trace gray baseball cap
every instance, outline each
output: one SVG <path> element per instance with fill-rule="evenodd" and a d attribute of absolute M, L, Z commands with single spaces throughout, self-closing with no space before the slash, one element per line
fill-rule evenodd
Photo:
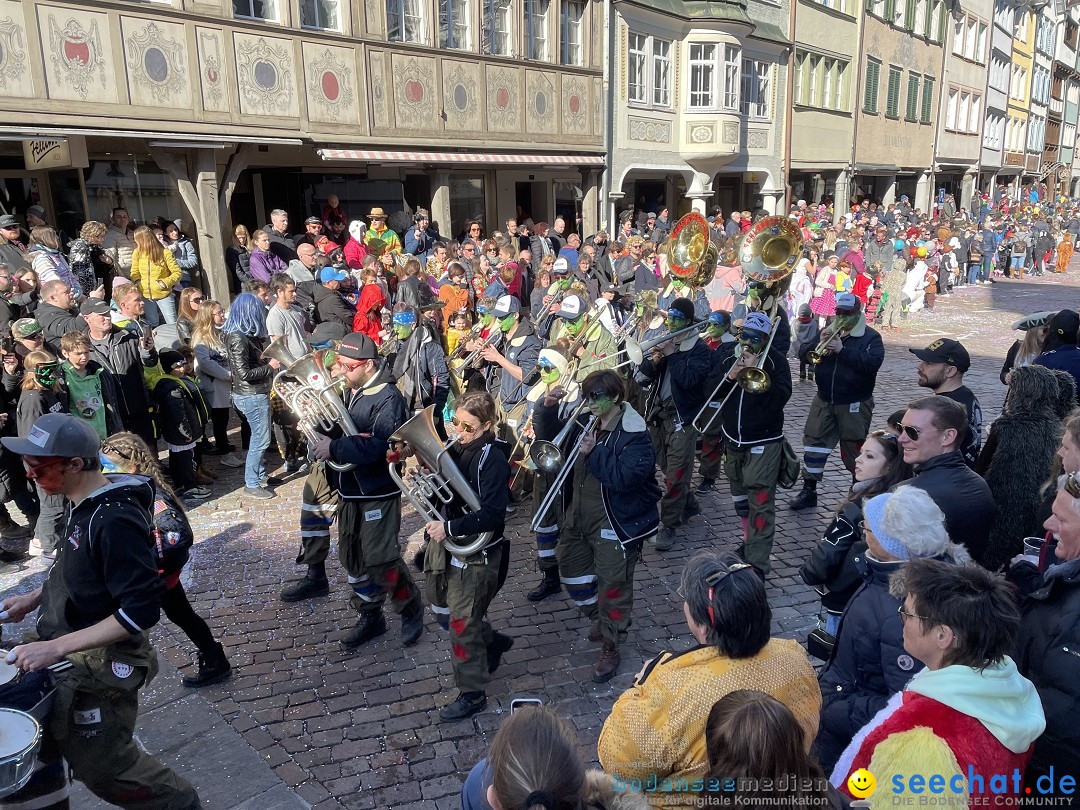
<path fill-rule="evenodd" d="M 6 437 L 0 440 L 5 448 L 16 454 L 22 456 L 78 458 L 97 458 L 100 450 L 100 441 L 94 427 L 88 422 L 69 414 L 55 413 L 46 413 L 33 424 L 26 438 Z"/>

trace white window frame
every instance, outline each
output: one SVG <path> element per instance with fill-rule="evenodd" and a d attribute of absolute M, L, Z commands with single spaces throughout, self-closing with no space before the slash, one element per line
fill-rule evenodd
<path fill-rule="evenodd" d="M 948 94 L 946 110 L 945 127 L 948 131 L 956 129 L 957 112 L 959 101 L 959 90 L 953 86 L 948 89 Z"/>
<path fill-rule="evenodd" d="M 720 108 L 726 111 L 738 112 L 740 108 L 742 55 L 741 47 L 726 43 L 722 45 L 723 51 L 723 90 L 720 100 Z"/>
<path fill-rule="evenodd" d="M 429 5 L 423 0 L 386 0 L 387 26 L 387 40 L 392 41 L 419 44 L 427 44 L 427 21 L 424 15 Z M 395 17 L 400 33 L 398 37 L 391 36 L 394 30 L 390 25 L 391 16 Z M 412 21 L 413 28 L 408 27 Z"/>
<path fill-rule="evenodd" d="M 743 57 L 742 63 L 742 113 L 750 119 L 769 119 L 771 114 L 771 83 L 772 63 L 766 61 Z"/>
<path fill-rule="evenodd" d="M 954 20 L 954 24 L 953 39 L 951 49 L 953 54 L 957 56 L 963 56 L 966 25 L 965 17 L 961 17 Z"/>
<path fill-rule="evenodd" d="M 280 22 L 278 0 L 232 0 L 233 10 L 235 18 L 272 22 Z M 255 14 L 255 6 L 258 2 L 264 7 L 264 15 Z M 242 10 L 240 6 L 247 8 L 247 14 Z"/>
<path fill-rule="evenodd" d="M 585 37 L 584 33 L 586 10 L 586 0 L 560 0 L 560 64 L 570 66 L 584 66 L 585 52 Z M 573 12 L 577 11 L 576 18 Z"/>
<path fill-rule="evenodd" d="M 522 4 L 523 24 L 523 36 L 525 41 L 524 54 L 526 59 L 545 62 L 550 60 L 550 0 L 523 0 Z"/>
<path fill-rule="evenodd" d="M 470 0 L 437 0 L 438 18 L 438 47 L 443 49 L 463 51 L 473 50 L 472 36 L 475 27 L 472 23 L 472 10 Z"/>
<path fill-rule="evenodd" d="M 977 43 L 977 29 L 978 21 L 973 17 L 968 16 L 965 22 L 965 37 L 964 58 L 970 61 L 974 61 L 977 56 L 975 51 Z"/>
<path fill-rule="evenodd" d="M 983 111 L 982 108 L 982 95 L 973 93 L 971 97 L 971 107 L 969 123 L 966 131 L 977 135 L 981 128 Z"/>
<path fill-rule="evenodd" d="M 513 56 L 513 20 L 512 15 L 513 5 L 512 0 L 481 0 L 482 4 L 481 37 L 481 52 L 488 55 Z"/>
<path fill-rule="evenodd" d="M 673 41 L 653 37 L 652 42 L 653 68 L 650 78 L 652 85 L 652 102 L 655 107 L 670 108 L 671 104 L 671 74 Z"/>
<path fill-rule="evenodd" d="M 342 31 L 342 17 L 341 0 L 300 0 L 299 9 L 301 27 L 308 30 Z M 304 9 L 309 3 L 315 14 L 315 22 L 304 22 Z M 324 5 L 332 9 L 331 13 L 334 19 L 326 20 L 322 19 Z"/>
<path fill-rule="evenodd" d="M 627 45 L 628 51 L 626 85 L 628 102 L 634 104 L 647 104 L 649 93 L 648 70 L 648 53 L 647 49 L 650 37 L 630 31 L 628 35 Z"/>
<path fill-rule="evenodd" d="M 688 88 L 687 105 L 689 110 L 713 110 L 717 109 L 718 91 L 718 66 L 717 61 L 718 43 L 700 42 L 690 42 L 688 46 Z"/>

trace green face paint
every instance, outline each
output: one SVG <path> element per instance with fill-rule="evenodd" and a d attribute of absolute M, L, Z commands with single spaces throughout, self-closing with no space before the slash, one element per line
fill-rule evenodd
<path fill-rule="evenodd" d="M 593 415 L 600 417 L 606 416 L 614 406 L 614 399 L 610 396 L 605 396 L 598 399 L 590 399 L 589 410 Z"/>
<path fill-rule="evenodd" d="M 569 289 L 573 281 L 572 277 L 568 277 L 555 279 L 560 290 L 564 290 Z"/>
<path fill-rule="evenodd" d="M 557 368 L 540 368 L 540 380 L 547 385 L 551 385 L 558 381 L 561 374 L 560 370 Z"/>
<path fill-rule="evenodd" d="M 502 332 L 507 332 L 514 326 L 515 322 L 514 315 L 511 314 L 499 320 L 499 327 Z"/>
<path fill-rule="evenodd" d="M 584 326 L 585 319 L 579 316 L 576 320 L 568 322 L 565 327 L 566 333 L 571 336 L 577 336 L 581 331 Z"/>
<path fill-rule="evenodd" d="M 409 325 L 397 325 L 393 326 L 396 337 L 400 340 L 407 340 L 413 331 L 413 326 Z"/>
<path fill-rule="evenodd" d="M 666 325 L 668 330 L 673 333 L 688 326 L 689 325 L 689 321 L 680 317 L 675 317 L 669 316 L 666 321 Z"/>

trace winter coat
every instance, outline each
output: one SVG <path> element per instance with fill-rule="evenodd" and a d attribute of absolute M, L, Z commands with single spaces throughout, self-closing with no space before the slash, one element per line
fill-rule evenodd
<path fill-rule="evenodd" d="M 360 291 L 357 306 L 352 325 L 352 331 L 366 334 L 378 345 L 381 341 L 379 336 L 381 329 L 381 309 L 386 306 L 386 299 L 381 287 L 374 283 L 364 284 Z"/>
<path fill-rule="evenodd" d="M 282 258 L 272 251 L 263 251 L 256 247 L 250 253 L 248 269 L 252 279 L 269 284 L 274 274 L 286 272 L 288 265 Z"/>
<path fill-rule="evenodd" d="M 957 450 L 934 457 L 914 467 L 915 476 L 905 483 L 922 489 L 928 493 L 946 517 L 946 529 L 952 542 L 964 546 L 974 561 L 985 566 L 988 552 L 988 540 L 997 509 L 993 496 L 986 482 L 966 465 L 961 451 Z"/>
<path fill-rule="evenodd" d="M 227 266 L 241 284 L 247 284 L 253 279 L 250 270 L 251 251 L 248 249 L 242 249 L 236 246 L 229 246 L 225 252 L 225 257 Z"/>
<path fill-rule="evenodd" d="M 1022 538 L 1041 533 L 1039 511 L 1042 502 L 1041 487 L 1051 474 L 1062 433 L 1062 425 L 1052 409 L 1057 393 L 1056 381 L 1051 374 L 1044 372 L 1036 376 L 1029 373 L 1013 375 L 1012 384 L 1038 387 L 1015 401 L 1024 405 L 1014 409 L 1008 407 L 1018 392 L 1011 389 L 1004 413 L 991 424 L 986 444 L 978 460 L 976 471 L 984 477 L 997 508 L 997 515 L 991 527 L 987 549 L 980 562 L 990 570 L 996 570 L 1022 551 Z"/>
<path fill-rule="evenodd" d="M 272 224 L 267 224 L 262 229 L 268 234 L 270 243 L 270 252 L 279 258 L 285 264 L 297 258 L 296 250 L 297 244 L 296 238 L 292 235 L 286 232 L 279 232 L 273 229 Z"/>
<path fill-rule="evenodd" d="M 822 701 L 820 730 L 815 745 L 815 753 L 826 772 L 830 771 L 855 734 L 883 708 L 893 694 L 902 690 L 913 675 L 924 666 L 904 649 L 903 626 L 897 610 L 904 600 L 903 561 L 880 562 L 864 552 L 855 556 L 854 561 L 862 576 L 862 585 L 852 597 L 843 613 L 831 658 L 819 676 Z M 948 551 L 937 559 L 959 563 L 971 561 L 963 547 L 951 543 Z"/>
<path fill-rule="evenodd" d="M 478 510 L 465 509 L 464 500 L 457 494 L 443 512 L 447 537 L 459 540 L 490 531 L 493 535 L 486 548 L 503 540 L 506 517 L 506 507 L 509 502 L 510 467 L 508 458 L 510 453 L 510 446 L 489 432 L 466 445 L 455 445 L 450 451 L 450 458 L 461 472 L 477 496 L 482 508 Z"/>
<path fill-rule="evenodd" d="M 113 257 L 113 265 L 118 275 L 130 277 L 135 243 L 131 231 L 122 231 L 111 224 L 105 235 L 102 246 L 104 250 Z"/>
<path fill-rule="evenodd" d="M 190 286 L 193 278 L 192 273 L 200 266 L 196 250 L 191 240 L 185 236 L 181 236 L 172 244 L 171 249 L 181 270 L 181 276 L 179 283 L 183 286 Z"/>
<path fill-rule="evenodd" d="M 229 371 L 228 360 L 223 347 L 214 350 L 207 344 L 201 343 L 194 346 L 194 351 L 199 384 L 207 404 L 212 409 L 229 408 L 231 403 L 231 372 Z"/>
<path fill-rule="evenodd" d="M 722 431 L 734 450 L 783 441 L 784 412 L 792 392 L 791 372 L 787 359 L 775 348 L 770 349 L 763 369 L 771 381 L 768 391 L 753 393 L 740 389 L 732 392 L 738 383 L 728 380 L 727 375 L 736 362 L 735 351 L 736 343 L 722 344 L 714 354 L 718 377 L 722 380 L 721 386 L 705 386 L 707 392 L 715 390 L 714 401 L 724 401 L 722 412 Z"/>
<path fill-rule="evenodd" d="M 39 285 L 58 280 L 65 282 L 71 288 L 73 296 L 77 299 L 91 291 L 83 289 L 77 277 L 68 264 L 67 260 L 59 251 L 40 245 L 32 245 L 29 254 L 33 269 L 37 273 Z"/>
<path fill-rule="evenodd" d="M 764 691 L 789 707 L 803 730 L 807 749 L 817 733 L 820 694 L 806 653 L 797 642 L 772 638 L 756 655 L 738 660 L 722 655 L 715 646 L 697 646 L 680 654 L 664 653 L 649 663 L 634 684 L 618 698 L 600 734 L 596 749 L 601 766 L 618 779 L 647 781 L 654 777 L 662 784 L 668 776 L 673 781 L 703 779 L 707 769 L 705 725 L 712 705 L 730 692 L 751 687 Z M 697 807 L 697 791 L 690 788 L 680 791 L 675 787 L 654 796 L 667 807 L 686 808 Z"/>
<path fill-rule="evenodd" d="M 800 569 L 800 575 L 805 583 L 815 589 L 821 597 L 822 605 L 830 615 L 839 616 L 862 583 L 862 575 L 855 561 L 865 553 L 866 547 L 861 528 L 862 516 L 862 497 L 846 502 L 825 531 L 817 547 L 813 550 Z"/>
<path fill-rule="evenodd" d="M 1049 351 L 1045 351 L 1034 360 L 1034 364 L 1043 366 L 1047 368 L 1062 370 L 1072 374 L 1077 383 L 1077 390 L 1080 391 L 1080 348 L 1073 344 L 1062 344 Z"/>
<path fill-rule="evenodd" d="M 884 361 L 884 347 L 880 334 L 866 324 L 865 317 L 860 314 L 858 323 L 848 336 L 842 339 L 843 347 L 840 352 L 829 352 L 816 368 L 815 377 L 818 397 L 826 403 L 840 405 L 861 402 L 873 396 L 877 373 Z"/>
<path fill-rule="evenodd" d="M 924 669 L 912 678 L 904 692 L 894 695 L 870 723 L 861 730 L 842 755 L 829 781 L 849 795 L 848 777 L 861 767 L 871 770 L 879 786 L 872 807 L 879 808 L 894 807 L 893 801 L 916 803 L 913 793 L 926 791 L 926 784 L 896 793 L 879 788 L 893 785 L 897 776 L 910 785 L 912 775 L 943 775 L 946 791 L 955 778 L 966 794 L 966 778 L 971 772 L 984 776 L 982 799 L 992 792 L 1002 806 L 1001 796 L 1023 796 L 1023 788 L 1008 777 L 998 789 L 991 788 L 991 774 L 1012 775 L 1015 770 L 1023 771 L 1034 743 L 1046 726 L 1040 701 L 1032 684 L 1020 675 L 1012 659 L 1006 656 L 1002 663 L 981 669 L 955 664 L 935 670 Z"/>
<path fill-rule="evenodd" d="M 131 279 L 145 298 L 156 301 L 171 296 L 175 285 L 180 281 L 182 272 L 171 251 L 163 249 L 162 261 L 156 262 L 136 248 L 132 256 Z"/>
<path fill-rule="evenodd" d="M 30 269 L 32 266 L 30 259 L 21 243 L 16 241 L 10 241 L 0 235 L 0 262 L 8 265 L 12 272 L 16 272 L 26 269 Z"/>
<path fill-rule="evenodd" d="M 650 401 L 659 399 L 664 374 L 669 375 L 671 393 L 678 420 L 688 426 L 704 404 L 711 391 L 706 389 L 705 382 L 714 368 L 715 355 L 695 333 L 679 341 L 678 350 L 655 363 L 650 355 L 643 358 L 638 371 L 655 382 L 649 396 Z"/>
<path fill-rule="evenodd" d="M 18 436 L 22 438 L 26 438 L 37 419 L 47 413 L 69 413 L 69 402 L 67 392 L 62 390 L 58 394 L 50 390 L 24 389 L 19 392 L 19 397 L 16 409 L 16 425 Z"/>
<path fill-rule="evenodd" d="M 114 326 L 108 334 L 106 353 L 96 341 L 92 340 L 92 359 L 101 365 L 116 379 L 122 399 L 118 409 L 122 420 L 129 430 L 144 419 L 149 407 L 149 399 L 144 370 L 158 365 L 158 356 L 155 348 L 145 349 L 138 335 L 133 332 Z"/>
<path fill-rule="evenodd" d="M 269 394 L 272 381 L 277 371 L 259 358 L 269 342 L 267 337 L 254 337 L 237 332 L 230 332 L 223 335 L 230 372 L 232 376 L 232 385 L 231 389 L 233 396 L 241 396 Z"/>
<path fill-rule="evenodd" d="M 169 446 L 182 447 L 193 444 L 201 434 L 208 417 L 202 397 L 197 389 L 193 392 L 194 384 L 189 388 L 182 379 L 170 374 L 164 374 L 157 378 L 153 388 L 152 396 L 157 407 L 157 423 L 160 435 Z"/>
<path fill-rule="evenodd" d="M 40 302 L 35 311 L 34 316 L 42 328 L 45 341 L 45 348 L 58 357 L 61 356 L 61 341 L 64 334 L 71 331 L 87 333 L 88 329 L 85 319 L 72 310 L 66 310 L 46 302 Z"/>
<path fill-rule="evenodd" d="M 620 542 L 624 544 L 643 540 L 656 532 L 659 525 L 658 503 L 662 494 L 655 481 L 655 453 L 643 418 L 627 403 L 622 403 L 623 413 L 610 432 L 599 440 L 591 453 L 576 460 L 574 475 L 589 474 L 599 480 L 606 515 Z M 559 405 L 548 406 L 540 402 L 534 412 L 534 431 L 537 439 L 552 440 L 564 425 L 559 422 Z"/>
<path fill-rule="evenodd" d="M 876 273 L 875 263 L 880 263 L 880 269 L 884 271 L 889 269 L 896 255 L 895 245 L 892 239 L 887 239 L 880 244 L 875 237 L 867 241 L 864 248 L 864 256 L 865 266 L 872 269 L 872 272 Z"/>
<path fill-rule="evenodd" d="M 362 269 L 364 259 L 368 252 L 366 247 L 351 236 L 343 247 L 343 255 L 347 266 L 352 269 Z"/>
<path fill-rule="evenodd" d="M 426 229 L 423 233 L 418 231 L 415 225 L 406 232 L 404 240 L 404 251 L 420 259 L 422 264 L 429 258 L 434 248 L 436 240 L 431 231 Z"/>
<path fill-rule="evenodd" d="M 432 333 L 433 327 L 421 325 L 413 331 L 404 345 L 399 348 L 393 366 L 393 377 L 405 400 L 406 408 L 411 413 L 433 403 L 436 407 L 437 412 L 441 412 L 448 399 L 450 382 L 450 374 L 443 349 Z"/>
<path fill-rule="evenodd" d="M 312 297 L 315 309 L 314 318 L 316 323 L 332 322 L 342 324 L 348 331 L 352 331 L 356 313 L 354 308 L 343 298 L 339 291 L 331 289 L 321 284 L 317 284 L 312 289 Z"/>
<path fill-rule="evenodd" d="M 1080 560 L 1072 560 L 1052 566 L 1043 575 L 1042 586 L 1021 602 L 1022 617 L 1016 645 L 1016 663 L 1022 674 L 1033 683 L 1038 692 L 1047 721 L 1046 732 L 1037 740 L 1027 775 L 1027 783 L 1033 786 L 1035 778 L 1049 773 L 1052 767 L 1056 774 L 1073 773 L 1080 758 L 1080 737 L 1076 734 L 1080 724 Z"/>
<path fill-rule="evenodd" d="M 84 239 L 79 238 L 72 241 L 69 247 L 68 263 L 71 269 L 78 280 L 81 288 L 86 294 L 98 287 L 99 279 L 103 280 L 110 266 L 100 262 L 101 248 L 88 242 Z"/>

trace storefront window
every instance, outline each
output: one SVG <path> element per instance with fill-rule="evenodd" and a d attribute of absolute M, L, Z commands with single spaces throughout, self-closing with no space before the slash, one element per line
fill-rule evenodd
<path fill-rule="evenodd" d="M 174 180 L 150 160 L 127 155 L 119 158 L 93 159 L 85 173 L 86 190 L 89 209 L 87 218 L 109 223 L 114 208 L 123 207 L 127 209 L 133 223 L 143 223 L 161 216 L 168 220 L 187 219 L 187 212 L 176 190 Z"/>
<path fill-rule="evenodd" d="M 485 220 L 485 204 L 484 179 L 482 175 L 451 175 L 449 181 L 450 212 L 454 236 L 462 234 L 465 223 L 471 220 L 479 220 L 483 225 L 484 232 L 490 230 Z M 440 224 L 440 231 L 445 238 L 451 236 L 445 222 Z"/>

